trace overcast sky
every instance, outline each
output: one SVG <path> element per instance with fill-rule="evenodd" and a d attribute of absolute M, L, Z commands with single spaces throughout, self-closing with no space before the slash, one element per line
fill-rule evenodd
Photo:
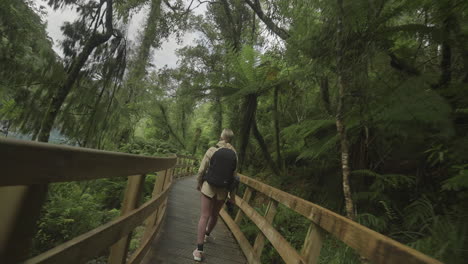
<path fill-rule="evenodd" d="M 64 39 L 60 28 L 64 22 L 73 22 L 78 16 L 74 9 L 67 7 L 55 11 L 47 5 L 47 0 L 34 0 L 38 6 L 44 6 L 47 14 L 43 17 L 47 22 L 47 32 L 54 42 L 54 49 L 61 57 L 63 54 L 60 45 L 60 41 Z M 157 50 L 153 50 L 153 63 L 158 69 L 163 67 L 165 65 L 172 68 L 176 66 L 177 62 L 177 58 L 175 54 L 175 50 L 186 45 L 193 43 L 193 40 L 199 36 L 198 33 L 189 33 L 184 34 L 183 43 L 177 44 L 175 37 L 171 37 L 168 41 L 164 42 L 161 48 Z M 128 31 L 128 38 L 133 41 L 138 37 L 139 30 L 143 28 L 144 22 L 149 8 L 143 8 L 139 13 L 133 16 Z M 198 14 L 202 14 L 206 10 L 205 5 L 202 5 L 193 11 Z"/>

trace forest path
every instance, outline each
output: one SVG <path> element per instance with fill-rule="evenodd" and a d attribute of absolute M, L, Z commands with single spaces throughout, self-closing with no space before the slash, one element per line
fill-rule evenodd
<path fill-rule="evenodd" d="M 193 260 L 192 253 L 196 246 L 197 228 L 200 212 L 200 194 L 195 188 L 196 184 L 196 180 L 195 176 L 190 176 L 174 182 L 169 194 L 166 214 L 161 231 L 157 238 L 153 241 L 151 248 L 142 263 L 145 264 L 170 264 L 200 263 Z M 213 264 L 232 264 L 247 263 L 246 259 L 239 246 L 224 222 L 220 218 L 217 225 L 212 233 L 214 239 L 213 243 L 205 243 L 205 257 L 202 263 Z"/>

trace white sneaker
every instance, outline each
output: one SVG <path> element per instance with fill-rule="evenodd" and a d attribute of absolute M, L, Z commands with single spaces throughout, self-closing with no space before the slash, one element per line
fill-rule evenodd
<path fill-rule="evenodd" d="M 193 252 L 193 257 L 195 261 L 200 261 L 198 262 L 202 261 L 203 255 L 203 251 L 198 251 L 200 250 L 196 249 Z"/>

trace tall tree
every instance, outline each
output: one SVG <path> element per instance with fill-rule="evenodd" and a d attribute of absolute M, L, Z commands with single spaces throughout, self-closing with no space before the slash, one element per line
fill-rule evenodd
<path fill-rule="evenodd" d="M 90 13 L 85 15 L 91 17 L 91 21 L 87 21 L 91 28 L 90 32 L 81 32 L 90 34 L 83 39 L 84 45 L 82 49 L 76 56 L 71 59 L 67 72 L 67 76 L 53 96 L 48 109 L 42 121 L 40 132 L 38 136 L 38 141 L 47 142 L 60 109 L 69 93 L 78 79 L 82 69 L 95 48 L 109 40 L 114 35 L 117 37 L 122 37 L 114 30 L 113 21 L 113 0 L 101 0 L 98 2 L 90 1 L 88 4 L 89 8 L 84 8 Z M 79 26 L 83 26 L 81 22 L 77 22 L 73 25 L 69 25 L 67 30 L 78 30 Z M 51 2 L 56 8 L 63 4 L 63 0 L 56 0 Z"/>

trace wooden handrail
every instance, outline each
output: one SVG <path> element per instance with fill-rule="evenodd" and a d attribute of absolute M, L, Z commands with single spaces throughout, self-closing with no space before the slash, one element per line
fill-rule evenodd
<path fill-rule="evenodd" d="M 262 216 L 248 205 L 248 201 L 236 196 L 236 204 L 251 221 L 256 224 L 262 233 L 270 242 L 286 263 L 317 263 L 323 238 L 323 233 L 327 232 L 357 251 L 360 255 L 377 264 L 381 263 L 436 264 L 443 263 L 357 223 L 336 213 L 305 200 L 243 175 L 239 174 L 241 183 L 246 184 L 246 197 L 250 199 L 252 189 L 289 208 L 311 221 L 311 226 L 304 242 L 303 250 L 299 253 L 277 232 L 269 222 L 270 216 Z M 225 211 L 220 214 L 236 238 L 250 263 L 259 263 L 261 252 L 255 252 L 254 247 L 241 245 L 247 241 L 237 225 Z M 242 216 L 239 212 L 235 219 Z"/>
<path fill-rule="evenodd" d="M 6 139 L 0 139 L 0 158 L 3 177 L 0 177 L 0 186 L 41 184 L 55 182 L 59 182 L 76 181 L 144 174 L 152 172 L 161 171 L 173 167 L 176 162 L 176 157 L 149 157 L 138 155 L 74 147 L 18 140 Z"/>
<path fill-rule="evenodd" d="M 176 157 L 152 157 L 50 144 L 8 139 L 0 139 L 0 160 L 3 174 L 0 178 L 0 205 L 3 209 L 0 213 L 0 263 L 15 263 L 22 260 L 27 253 L 27 244 L 25 239 L 31 239 L 32 233 L 25 234 L 24 230 L 31 230 L 38 216 L 46 192 L 48 183 L 75 181 L 124 176 L 129 176 L 121 217 L 73 239 L 26 261 L 26 263 L 80 263 L 94 257 L 113 244 L 109 261 L 113 263 L 125 263 L 128 247 L 129 235 L 135 227 L 145 222 L 146 229 L 141 245 L 131 257 L 128 263 L 135 264 L 140 262 L 149 248 L 151 243 L 161 226 L 162 220 L 166 210 L 167 196 L 176 168 L 183 171 L 182 175 L 187 175 L 193 168 L 194 159 L 188 156 Z M 138 202 L 141 192 L 145 174 L 160 172 L 156 180 L 153 192 L 153 198 L 140 207 Z M 11 248 L 17 248 L 21 246 L 19 250 L 11 252 Z M 29 221 L 24 221 L 26 216 Z"/>

